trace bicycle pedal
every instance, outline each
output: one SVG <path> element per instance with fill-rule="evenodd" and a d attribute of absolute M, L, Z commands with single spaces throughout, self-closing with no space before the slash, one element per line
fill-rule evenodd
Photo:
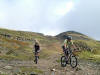
<path fill-rule="evenodd" d="M 66 64 L 69 64 L 68 60 L 67 62 L 66 60 Z"/>

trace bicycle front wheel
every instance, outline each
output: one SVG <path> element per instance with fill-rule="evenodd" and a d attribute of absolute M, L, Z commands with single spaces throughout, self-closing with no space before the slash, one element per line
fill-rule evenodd
<path fill-rule="evenodd" d="M 61 58 L 61 65 L 62 67 L 66 67 L 66 58 L 67 57 L 63 56 Z"/>
<path fill-rule="evenodd" d="M 73 53 L 70 57 L 70 64 L 72 68 L 75 68 L 77 65 L 77 59 L 75 55 L 74 57 Z"/>

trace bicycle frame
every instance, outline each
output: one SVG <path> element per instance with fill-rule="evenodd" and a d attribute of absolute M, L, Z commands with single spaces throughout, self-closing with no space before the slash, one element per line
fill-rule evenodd
<path fill-rule="evenodd" d="M 61 64 L 63 68 L 64 66 L 65 68 L 66 64 L 70 64 L 72 68 L 75 68 L 77 65 L 77 59 L 73 53 L 72 50 L 66 50 L 66 52 L 64 52 L 64 56 L 61 57 Z M 74 64 L 72 63 L 73 61 L 72 59 L 74 58 Z"/>
<path fill-rule="evenodd" d="M 69 49 L 65 51 L 68 51 L 68 57 L 64 51 L 64 56 L 66 57 L 66 61 L 69 61 L 70 58 L 72 53 L 71 49 Z"/>

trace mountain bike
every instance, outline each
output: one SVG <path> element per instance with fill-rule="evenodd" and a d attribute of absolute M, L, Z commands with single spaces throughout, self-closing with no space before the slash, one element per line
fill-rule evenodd
<path fill-rule="evenodd" d="M 69 65 L 73 68 L 77 67 L 77 62 L 78 64 L 76 56 L 74 55 L 71 49 L 70 50 L 68 49 L 64 51 L 67 51 L 65 52 L 64 52 L 64 56 L 61 57 L 61 65 L 62 67 L 66 67 L 67 64 L 71 64 Z M 67 52 L 67 56 L 66 54 Z"/>
<path fill-rule="evenodd" d="M 38 62 L 39 57 L 38 54 L 40 52 L 35 52 L 35 60 L 34 61 L 36 65 Z"/>

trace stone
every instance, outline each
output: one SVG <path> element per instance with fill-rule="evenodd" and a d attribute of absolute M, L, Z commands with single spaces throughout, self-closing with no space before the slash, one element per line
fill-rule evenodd
<path fill-rule="evenodd" d="M 10 70 L 14 68 L 11 66 L 5 66 L 4 69 L 7 69 Z"/>

